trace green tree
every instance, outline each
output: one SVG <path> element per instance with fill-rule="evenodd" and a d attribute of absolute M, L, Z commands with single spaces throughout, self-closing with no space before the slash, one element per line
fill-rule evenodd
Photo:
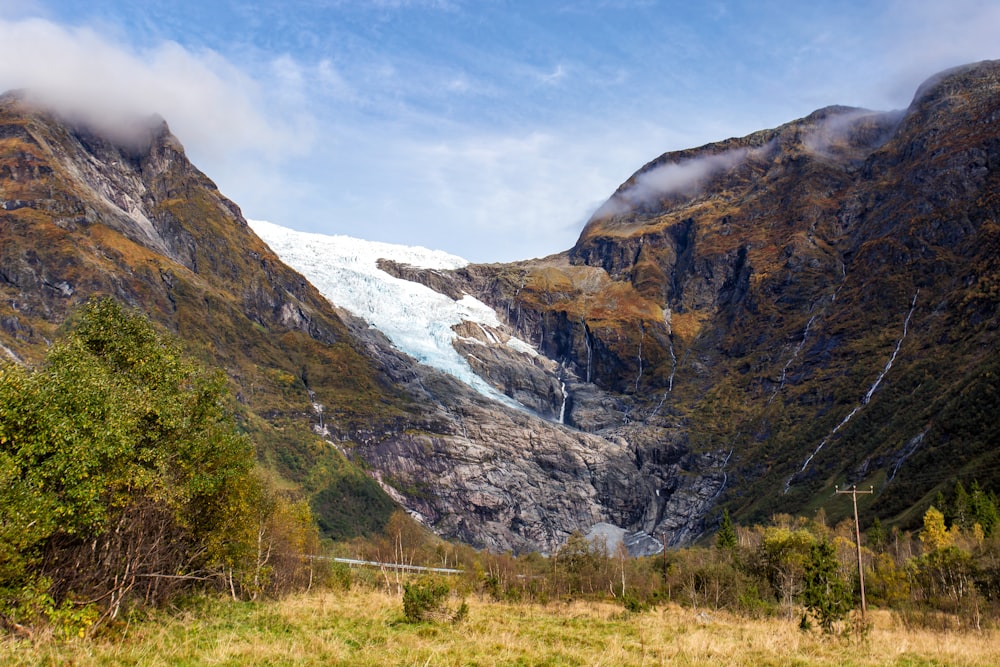
<path fill-rule="evenodd" d="M 758 550 L 758 566 L 785 608 L 787 617 L 792 618 L 794 601 L 801 592 L 803 587 L 805 567 L 816 538 L 805 528 L 792 529 L 781 526 L 773 526 L 765 529 Z"/>
<path fill-rule="evenodd" d="M 737 536 L 729 514 L 728 509 L 724 509 L 721 519 L 719 529 L 716 535 L 716 547 L 722 550 L 734 550 L 737 545 Z"/>
<path fill-rule="evenodd" d="M 131 602 L 160 603 L 179 590 L 207 581 L 224 581 L 234 594 L 254 572 L 256 506 L 262 496 L 260 480 L 254 475 L 253 445 L 239 433 L 228 410 L 225 378 L 184 359 L 177 346 L 162 340 L 146 319 L 109 299 L 87 303 L 70 323 L 67 336 L 51 348 L 42 367 L 34 371 L 6 363 L 0 370 L 0 612 L 12 624 L 42 610 L 94 601 L 103 618 L 112 618 Z"/>
<path fill-rule="evenodd" d="M 606 547 L 603 543 L 593 544 L 581 533 L 575 530 L 557 552 L 553 561 L 553 566 L 557 572 L 556 581 L 564 583 L 568 594 L 591 593 L 605 590 L 611 580 L 611 567 Z"/>
<path fill-rule="evenodd" d="M 887 541 L 887 533 L 879 518 L 875 517 L 870 528 L 866 532 L 865 536 L 869 547 L 877 553 L 881 553 L 885 549 Z"/>
<path fill-rule="evenodd" d="M 969 496 L 969 508 L 974 522 L 980 525 L 986 537 L 991 537 L 1000 521 L 1000 513 L 998 509 L 997 496 L 992 492 L 988 493 L 980 487 L 978 481 L 973 481 L 970 487 Z"/>
<path fill-rule="evenodd" d="M 825 540 L 812 544 L 805 567 L 805 582 L 803 592 L 803 601 L 809 614 L 814 618 L 825 633 L 832 633 L 836 623 L 845 617 L 851 606 L 851 595 L 846 583 L 839 573 L 839 564 L 833 544 Z"/>

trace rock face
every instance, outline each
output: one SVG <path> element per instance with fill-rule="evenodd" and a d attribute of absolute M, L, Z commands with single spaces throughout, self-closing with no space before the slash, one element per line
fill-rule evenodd
<path fill-rule="evenodd" d="M 184 158 L 182 149 L 157 118 L 125 146 L 7 96 L 0 100 L 0 339 L 9 357 L 34 361 L 75 304 L 93 295 L 111 294 L 146 311 L 200 356 L 226 370 L 241 401 L 240 411 L 266 465 L 303 486 L 329 533 L 366 522 L 385 499 L 351 464 L 359 464 L 387 495 L 443 536 L 498 550 L 554 550 L 574 531 L 618 536 L 639 553 L 651 553 L 656 543 L 687 544 L 711 528 L 723 505 L 740 521 L 825 505 L 834 484 L 874 484 L 867 511 L 905 524 L 919 499 L 960 475 L 998 489 L 1000 362 L 997 343 L 1000 306 L 1000 64 L 986 62 L 944 73 L 923 85 L 906 111 L 885 114 L 834 106 L 772 130 L 660 156 L 619 187 L 566 253 L 538 260 L 429 272 L 385 262 L 381 268 L 456 298 L 468 292 L 495 308 L 503 324 L 499 329 L 459 324 L 457 349 L 489 383 L 527 407 L 519 411 L 491 401 L 394 350 L 378 332 L 329 305 L 301 275 L 289 269 L 249 230 L 236 207 Z M 503 342 L 510 333 L 533 344 L 537 355 L 512 349 Z M 836 521 L 847 508 L 830 504 L 827 516 Z"/>
<path fill-rule="evenodd" d="M 514 264 L 470 266 L 426 282 L 449 294 L 470 293 L 493 306 L 518 337 L 531 341 L 560 369 L 568 394 L 565 422 L 594 435 L 630 443 L 639 477 L 650 493 L 631 506 L 624 528 L 665 535 L 674 543 L 692 540 L 726 504 L 738 519 L 759 520 L 776 511 L 796 512 L 826 496 L 836 483 L 875 483 L 873 503 L 882 518 L 908 519 L 907 510 L 932 488 L 960 476 L 999 486 L 994 460 L 1000 455 L 1000 432 L 980 417 L 997 409 L 999 265 L 997 261 L 1000 177 L 1000 62 L 983 62 L 940 74 L 921 87 L 908 110 L 888 114 L 833 106 L 782 127 L 658 157 L 625 182 L 589 222 L 572 250 L 552 257 Z M 831 518 L 839 518 L 844 508 L 828 507 Z"/>

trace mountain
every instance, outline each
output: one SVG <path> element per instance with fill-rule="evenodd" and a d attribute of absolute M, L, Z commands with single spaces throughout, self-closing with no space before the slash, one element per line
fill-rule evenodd
<path fill-rule="evenodd" d="M 7 356 L 20 363 L 37 363 L 74 309 L 93 296 L 110 295 L 142 311 L 181 342 L 189 353 L 224 371 L 231 381 L 241 422 L 256 442 L 259 460 L 284 482 L 308 495 L 324 533 L 337 538 L 381 530 L 398 501 L 423 522 L 445 536 L 500 550 L 554 549 L 571 533 L 603 522 L 622 523 L 607 508 L 606 497 L 627 486 L 637 472 L 622 444 L 570 429 L 494 400 L 396 350 L 384 335 L 326 300 L 302 275 L 287 267 L 247 224 L 239 209 L 190 163 L 162 118 L 139 119 L 111 135 L 32 103 L 23 93 L 0 96 L 0 344 Z"/>
<path fill-rule="evenodd" d="M 10 94 L 0 97 L 0 344 L 16 359 L 33 364 L 75 306 L 93 295 L 110 294 L 141 309 L 199 357 L 225 371 L 239 400 L 237 408 L 265 466 L 309 496 L 325 533 L 338 537 L 381 528 L 396 502 L 442 536 L 497 550 L 553 550 L 573 531 L 620 535 L 641 554 L 655 549 L 651 535 L 675 545 L 690 542 L 711 528 L 724 505 L 738 521 L 755 521 L 775 512 L 811 513 L 823 507 L 832 521 L 850 512 L 833 485 L 873 485 L 875 494 L 859 498 L 866 515 L 908 526 L 938 489 L 961 477 L 999 489 L 998 376 L 1000 132 L 1000 63 L 984 62 L 943 73 L 924 84 L 905 111 L 890 114 L 833 106 L 774 129 L 661 156 L 638 170 L 589 221 L 575 246 L 559 255 L 509 264 L 477 265 L 353 241 L 311 238 L 261 223 L 250 224 L 187 159 L 161 119 L 150 119 L 113 138 Z"/>
<path fill-rule="evenodd" d="M 573 249 L 551 257 L 507 265 L 471 265 L 442 276 L 399 265 L 385 267 L 453 295 L 469 292 L 503 313 L 510 329 L 554 362 L 569 395 L 565 421 L 587 432 L 628 443 L 636 468 L 634 503 L 618 525 L 684 541 L 713 523 L 723 504 L 741 521 L 763 520 L 773 512 L 811 513 L 822 507 L 834 521 L 849 513 L 847 503 L 833 495 L 834 485 L 872 485 L 876 493 L 863 499 L 864 515 L 911 525 L 935 493 L 960 478 L 1000 488 L 998 309 L 1000 302 L 1000 62 L 983 62 L 940 73 L 921 86 L 906 111 L 885 113 L 842 107 L 827 108 L 777 128 L 657 157 L 627 180 L 589 221 Z"/>
<path fill-rule="evenodd" d="M 231 379 L 245 428 L 254 436 L 261 458 L 279 474 L 300 485 L 312 496 L 322 524 L 331 531 L 364 529 L 357 516 L 385 520 L 394 505 L 375 484 L 317 437 L 309 427 L 314 404 L 335 405 L 347 428 L 367 428 L 395 410 L 406 415 L 407 401 L 360 350 L 348 328 L 311 284 L 282 263 L 245 223 L 237 206 L 222 196 L 212 182 L 189 163 L 180 144 L 160 118 L 138 119 L 112 137 L 36 106 L 22 93 L 0 96 L 0 339 L 8 356 L 28 364 L 38 361 L 64 321 L 82 301 L 106 294 L 139 309 L 181 341 L 192 355 L 225 371 Z M 331 506 L 326 497 L 339 497 L 342 508 Z"/>

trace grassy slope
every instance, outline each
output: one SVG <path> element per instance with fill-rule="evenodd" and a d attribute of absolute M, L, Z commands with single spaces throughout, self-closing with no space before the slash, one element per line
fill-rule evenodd
<path fill-rule="evenodd" d="M 0 639 L 0 656 L 4 665 L 272 665 L 607 665 L 820 665 L 994 665 L 1000 652 L 1000 635 L 996 632 L 946 634 L 902 628 L 889 613 L 873 612 L 874 629 L 863 643 L 799 631 L 795 619 L 746 620 L 720 612 L 707 612 L 671 606 L 631 615 L 614 604 L 581 602 L 540 605 L 515 605 L 469 600 L 470 616 L 459 624 L 404 623 L 400 597 L 363 588 L 344 593 L 323 591 L 266 603 L 202 602 L 179 615 L 160 617 L 130 626 L 123 641 L 40 639 L 34 643 Z"/>

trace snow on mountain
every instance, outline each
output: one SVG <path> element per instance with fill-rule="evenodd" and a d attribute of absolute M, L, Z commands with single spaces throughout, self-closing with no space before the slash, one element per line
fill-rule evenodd
<path fill-rule="evenodd" d="M 494 327 L 501 326 L 496 314 L 489 306 L 468 295 L 456 301 L 423 285 L 394 277 L 376 267 L 379 258 L 428 269 L 457 269 L 469 264 L 466 260 L 442 251 L 364 240 L 346 236 L 333 236 L 295 231 L 266 221 L 247 220 L 253 231 L 271 247 L 281 260 L 304 275 L 332 304 L 348 310 L 385 334 L 397 348 L 425 364 L 452 375 L 488 397 L 519 408 L 519 404 L 497 391 L 474 372 L 466 360 L 457 353 L 451 343 L 457 336 L 452 327 L 464 320 Z M 512 337 L 508 345 L 520 351 L 535 353 L 529 344 Z"/>

